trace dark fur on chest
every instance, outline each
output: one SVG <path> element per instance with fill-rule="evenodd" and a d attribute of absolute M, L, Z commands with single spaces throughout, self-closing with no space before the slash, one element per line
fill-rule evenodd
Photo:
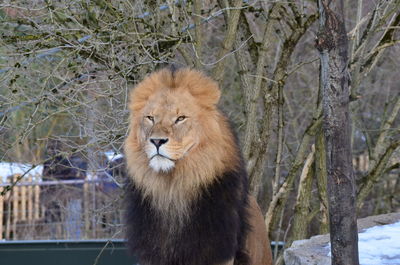
<path fill-rule="evenodd" d="M 212 184 L 202 190 L 200 196 L 191 206 L 191 214 L 187 221 L 172 234 L 167 226 L 169 220 L 163 220 L 159 213 L 151 207 L 150 201 L 143 197 L 142 193 L 133 184 L 129 184 L 126 196 L 127 202 L 127 235 L 130 252 L 137 257 L 142 265 L 212 265 L 221 264 L 235 257 L 235 265 L 244 265 L 248 263 L 247 256 L 244 252 L 244 239 L 248 230 L 247 213 L 247 174 L 241 166 L 239 171 L 226 172 Z"/>

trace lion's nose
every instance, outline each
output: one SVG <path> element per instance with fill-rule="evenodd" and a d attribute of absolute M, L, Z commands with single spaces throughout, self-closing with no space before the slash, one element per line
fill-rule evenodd
<path fill-rule="evenodd" d="M 156 146 L 157 150 L 158 150 L 160 146 L 168 142 L 168 138 L 151 138 L 150 141 L 152 143 Z"/>

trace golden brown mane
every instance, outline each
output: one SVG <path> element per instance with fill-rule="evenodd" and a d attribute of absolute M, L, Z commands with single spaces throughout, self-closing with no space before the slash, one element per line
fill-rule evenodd
<path fill-rule="evenodd" d="M 198 100 L 198 104 L 206 108 L 214 108 L 220 97 L 220 91 L 216 82 L 212 80 L 199 71 L 188 69 L 183 69 L 177 70 L 177 72 L 173 74 L 169 69 L 163 69 L 154 73 L 153 73 L 145 78 L 142 82 L 137 85 L 131 94 L 130 109 L 133 113 L 140 112 L 147 103 L 149 98 L 153 95 L 162 90 L 173 90 L 184 89 L 188 91 Z"/>

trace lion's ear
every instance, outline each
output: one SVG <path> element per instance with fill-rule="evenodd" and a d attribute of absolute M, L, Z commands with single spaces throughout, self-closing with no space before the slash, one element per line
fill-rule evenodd
<path fill-rule="evenodd" d="M 179 71 L 176 75 L 175 80 L 177 86 L 181 87 L 185 87 L 191 94 L 194 97 L 198 100 L 199 104 L 203 106 L 208 108 L 212 108 L 216 106 L 219 101 L 221 93 L 218 84 L 213 80 L 201 72 L 194 70 L 184 69 Z"/>
<path fill-rule="evenodd" d="M 153 73 L 148 76 L 142 81 L 134 87 L 130 94 L 130 103 L 129 107 L 132 112 L 136 113 L 145 107 L 146 104 L 150 97 L 156 93 L 160 90 L 166 87 L 171 86 L 173 81 L 169 71 L 166 68 L 161 70 Z"/>

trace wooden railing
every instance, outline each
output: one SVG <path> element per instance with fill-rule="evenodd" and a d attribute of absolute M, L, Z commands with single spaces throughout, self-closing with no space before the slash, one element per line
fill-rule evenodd
<path fill-rule="evenodd" d="M 26 176 L 22 179 L 9 191 L 5 195 L 0 197 L 0 240 L 67 239 L 121 238 L 122 209 L 120 202 L 121 193 L 120 189 L 114 187 L 106 191 L 103 186 L 111 183 L 99 180 L 70 180 L 42 181 L 40 176 Z M 3 182 L 0 176 L 0 192 L 8 185 L 16 181 L 19 176 L 15 175 Z"/>
<path fill-rule="evenodd" d="M 367 172 L 369 168 L 369 158 L 368 154 L 360 154 L 360 155 L 353 157 L 353 168 L 358 171 L 363 172 Z"/>
<path fill-rule="evenodd" d="M 7 192 L 4 196 L 0 196 L 0 239 L 10 239 L 15 236 L 18 222 L 22 221 L 32 225 L 43 217 L 43 209 L 40 208 L 40 186 L 35 184 L 39 181 L 39 176 L 29 176 L 25 179 L 33 185 L 25 186 L 15 186 L 11 191 Z M 13 182 L 17 181 L 19 175 L 14 175 L 6 180 L 3 184 L 3 178 L 0 178 L 0 184 L 8 185 Z"/>

